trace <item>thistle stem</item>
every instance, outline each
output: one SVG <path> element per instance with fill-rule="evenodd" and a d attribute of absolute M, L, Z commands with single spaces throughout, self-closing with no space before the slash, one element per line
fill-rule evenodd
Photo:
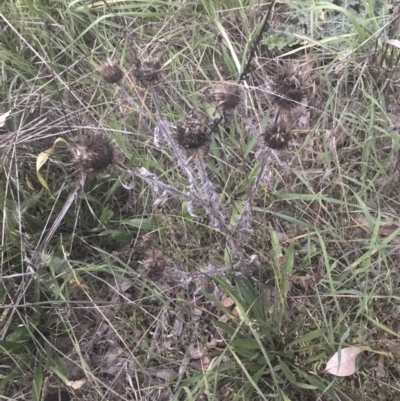
<path fill-rule="evenodd" d="M 46 236 L 42 242 L 38 244 L 31 259 L 31 263 L 34 268 L 37 269 L 37 265 L 42 255 L 41 255 L 48 245 L 65 216 L 74 201 L 75 200 L 80 189 L 84 187 L 84 184 L 86 180 L 86 175 L 82 174 L 79 180 L 76 184 L 73 190 L 66 201 L 62 209 L 53 223 Z"/>

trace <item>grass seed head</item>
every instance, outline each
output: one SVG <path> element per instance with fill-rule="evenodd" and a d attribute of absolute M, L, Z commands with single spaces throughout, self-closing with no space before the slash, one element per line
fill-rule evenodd
<path fill-rule="evenodd" d="M 228 109 L 234 109 L 240 102 L 242 98 L 242 91 L 241 87 L 237 84 L 230 83 L 226 82 L 221 82 L 216 85 L 214 90 L 211 94 L 212 100 L 217 108 Z"/>
<path fill-rule="evenodd" d="M 261 140 L 264 145 L 268 147 L 277 150 L 285 149 L 288 145 L 290 137 L 290 132 L 287 127 L 283 124 L 272 124 L 268 126 L 261 135 Z"/>
<path fill-rule="evenodd" d="M 112 141 L 106 134 L 90 134 L 76 140 L 72 145 L 74 155 L 71 163 L 77 171 L 88 173 L 96 173 L 104 171 L 114 163 L 116 150 Z"/>
<path fill-rule="evenodd" d="M 274 94 L 272 94 L 272 102 L 284 109 L 291 109 L 297 106 L 302 101 L 305 96 L 305 93 L 301 86 L 302 85 L 300 77 L 295 73 L 291 67 L 286 67 L 278 71 L 273 78 L 272 87 Z"/>
<path fill-rule="evenodd" d="M 187 149 L 194 150 L 202 148 L 205 149 L 209 146 L 210 140 L 210 131 L 205 121 L 200 118 L 195 112 L 191 112 L 183 123 L 177 126 L 175 135 L 174 136 L 175 140 L 180 147 Z"/>
<path fill-rule="evenodd" d="M 135 66 L 133 70 L 133 74 L 136 79 L 139 83 L 145 87 L 148 87 L 155 84 L 159 81 L 161 73 L 161 63 L 159 57 L 153 56 L 148 56 L 141 59 L 137 59 Z"/>
<path fill-rule="evenodd" d="M 111 84 L 115 83 L 119 83 L 122 79 L 124 75 L 123 71 L 117 62 L 113 62 L 109 60 L 107 63 L 100 67 L 100 70 L 102 78 L 106 83 L 110 83 Z"/>

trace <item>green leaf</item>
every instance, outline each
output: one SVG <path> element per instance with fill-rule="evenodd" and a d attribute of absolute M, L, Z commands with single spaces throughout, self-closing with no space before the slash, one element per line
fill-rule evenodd
<path fill-rule="evenodd" d="M 281 360 L 280 361 L 280 365 L 282 369 L 282 371 L 288 380 L 292 383 L 296 383 L 296 379 L 293 373 L 285 363 Z"/>
<path fill-rule="evenodd" d="M 30 337 L 30 333 L 29 332 L 25 326 L 21 326 L 16 328 L 7 336 L 7 340 L 10 342 L 24 342 Z"/>
<path fill-rule="evenodd" d="M 156 220 L 154 220 L 143 218 L 133 218 L 131 219 L 127 219 L 121 220 L 121 223 L 124 224 L 131 226 L 144 231 L 153 231 L 158 229 L 158 224 Z"/>
<path fill-rule="evenodd" d="M 40 401 L 41 399 L 41 395 L 43 380 L 43 372 L 41 366 L 38 366 L 35 371 L 32 389 L 32 401 Z"/>
<path fill-rule="evenodd" d="M 241 356 L 242 357 L 248 359 L 254 358 L 256 356 L 255 352 L 244 348 L 242 348 L 239 346 L 235 346 L 235 352 Z"/>
<path fill-rule="evenodd" d="M 237 70 L 238 74 L 240 74 L 241 70 L 241 64 L 237 55 L 230 39 L 225 29 L 219 20 L 215 20 L 215 22 L 219 31 L 223 38 L 225 43 L 230 51 L 232 57 L 235 63 Z"/>
<path fill-rule="evenodd" d="M 105 230 L 107 231 L 102 231 L 99 235 L 105 236 L 103 235 L 109 235 L 114 239 L 121 242 L 128 241 L 132 238 L 132 234 L 131 233 L 127 231 L 115 230 Z"/>
<path fill-rule="evenodd" d="M 217 321 L 214 321 L 214 325 L 218 328 L 220 329 L 230 336 L 232 336 L 235 334 L 236 330 L 237 329 L 235 329 L 229 325 L 225 323 Z"/>
<path fill-rule="evenodd" d="M 249 350 L 259 349 L 259 345 L 255 339 L 235 339 L 230 342 L 235 346 L 235 349 L 240 347 L 244 349 Z"/>
<path fill-rule="evenodd" d="M 256 290 L 250 280 L 240 276 L 234 278 L 243 301 L 247 304 L 243 307 L 247 307 L 251 312 L 252 318 L 260 320 L 264 320 L 265 318 L 261 302 L 260 295 Z"/>
<path fill-rule="evenodd" d="M 329 389 L 328 384 L 321 381 L 318 377 L 310 375 L 301 370 L 297 368 L 296 369 L 297 373 L 302 376 L 310 383 L 325 394 L 326 394 L 333 399 L 337 398 L 332 390 L 333 389 Z"/>
<path fill-rule="evenodd" d="M 65 362 L 56 352 L 50 345 L 46 343 L 45 347 L 47 354 L 48 359 L 47 362 L 49 366 L 59 377 L 64 383 L 67 382 L 68 378 L 68 370 L 67 366 Z"/>
<path fill-rule="evenodd" d="M 22 349 L 21 346 L 22 348 L 24 344 L 24 340 L 23 342 L 18 342 L 14 341 L 2 340 L 4 341 L 0 341 L 0 354 L 1 352 L 1 351 L 5 351 L 8 353 L 13 353 L 17 351 L 18 350 Z"/>
<path fill-rule="evenodd" d="M 13 381 L 20 373 L 20 366 L 16 366 L 13 370 L 4 377 L 0 382 L 0 389 L 5 387 L 8 383 Z"/>
<path fill-rule="evenodd" d="M 214 276 L 213 279 L 225 290 L 226 294 L 232 298 L 237 306 L 242 304 L 243 303 L 243 299 L 242 299 L 240 294 L 228 281 L 223 278 L 219 276 Z"/>
<path fill-rule="evenodd" d="M 108 224 L 112 217 L 114 213 L 113 212 L 107 205 L 103 210 L 102 215 L 101 213 L 100 220 L 99 218 L 101 224 L 104 225 Z"/>
<path fill-rule="evenodd" d="M 292 242 L 287 249 L 285 253 L 285 262 L 283 268 L 284 273 L 292 274 L 293 270 L 294 260 L 294 242 Z M 286 274 L 282 274 L 282 291 L 284 299 L 286 299 L 288 292 L 290 288 L 290 283 L 286 276 Z"/>
<path fill-rule="evenodd" d="M 245 278 L 240 276 L 236 276 L 235 279 L 236 285 L 237 283 L 238 290 L 241 295 L 243 299 L 247 304 L 249 306 L 250 306 L 258 299 L 258 295 L 255 290 L 252 284 L 249 280 Z"/>
<path fill-rule="evenodd" d="M 325 332 L 325 330 L 313 330 L 315 331 L 311 331 L 304 335 L 291 342 L 289 345 L 290 346 L 302 343 L 306 343 L 313 340 L 314 339 L 322 336 Z"/>
<path fill-rule="evenodd" d="M 282 371 L 286 377 L 291 383 L 300 388 L 307 389 L 311 389 L 315 390 L 317 388 L 316 386 L 304 383 L 298 382 L 294 374 L 288 366 L 288 365 L 281 360 L 280 361 L 280 365 L 282 369 Z"/>

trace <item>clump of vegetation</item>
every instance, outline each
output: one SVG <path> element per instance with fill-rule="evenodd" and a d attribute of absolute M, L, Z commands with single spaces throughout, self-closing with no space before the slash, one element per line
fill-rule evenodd
<path fill-rule="evenodd" d="M 400 205 L 398 199 L 399 89 L 398 8 L 381 2 L 307 2 L 298 4 L 203 0 L 198 3 L 162 2 L 146 5 L 78 1 L 53 8 L 43 1 L 1 4 L 0 15 L 2 22 L 0 101 L 1 212 L 0 351 L 0 393 L 8 399 L 57 400 L 269 400 L 314 400 L 395 399 L 400 389 L 398 333 L 398 247 Z"/>

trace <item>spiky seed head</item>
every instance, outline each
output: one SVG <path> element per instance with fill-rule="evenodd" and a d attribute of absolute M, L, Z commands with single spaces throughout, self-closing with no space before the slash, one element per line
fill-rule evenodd
<path fill-rule="evenodd" d="M 148 87 L 155 84 L 159 81 L 161 73 L 161 65 L 160 58 L 155 56 L 146 56 L 141 59 L 137 59 L 133 70 L 133 74 L 136 79 L 139 83 L 145 87 Z"/>
<path fill-rule="evenodd" d="M 75 140 L 71 145 L 73 152 L 73 158 L 71 163 L 77 171 L 80 171 L 86 173 L 97 173 L 103 171 L 112 165 L 115 160 L 116 150 L 112 140 L 106 134 L 94 134 L 92 133 Z"/>
<path fill-rule="evenodd" d="M 119 83 L 122 79 L 124 75 L 122 68 L 121 68 L 117 62 L 113 62 L 109 59 L 105 64 L 100 67 L 100 72 L 103 80 L 107 83 L 113 84 L 114 83 Z"/>
<path fill-rule="evenodd" d="M 287 127 L 283 124 L 272 124 L 267 127 L 261 135 L 261 140 L 264 145 L 276 150 L 280 150 L 286 148 L 288 145 L 290 137 L 290 132 Z"/>
<path fill-rule="evenodd" d="M 285 109 L 290 109 L 296 107 L 302 101 L 305 96 L 305 93 L 301 86 L 302 85 L 300 77 L 295 73 L 291 67 L 285 67 L 287 68 L 280 69 L 273 78 L 272 87 L 274 94 L 272 94 L 272 101 L 277 105 Z"/>
<path fill-rule="evenodd" d="M 175 140 L 180 147 L 191 150 L 194 150 L 202 148 L 206 150 L 210 143 L 210 131 L 207 125 L 205 120 L 200 118 L 196 112 L 191 112 L 183 123 L 178 125 L 174 136 Z"/>
<path fill-rule="evenodd" d="M 230 83 L 226 82 L 221 82 L 216 85 L 214 90 L 211 94 L 212 100 L 217 108 L 221 108 L 226 110 L 229 109 L 234 109 L 240 102 L 242 98 L 242 92 L 241 87 L 237 84 Z"/>
<path fill-rule="evenodd" d="M 147 258 L 143 262 L 143 272 L 147 278 L 155 282 L 159 281 L 162 277 L 166 266 L 166 262 L 161 252 L 153 248 L 149 253 Z"/>

